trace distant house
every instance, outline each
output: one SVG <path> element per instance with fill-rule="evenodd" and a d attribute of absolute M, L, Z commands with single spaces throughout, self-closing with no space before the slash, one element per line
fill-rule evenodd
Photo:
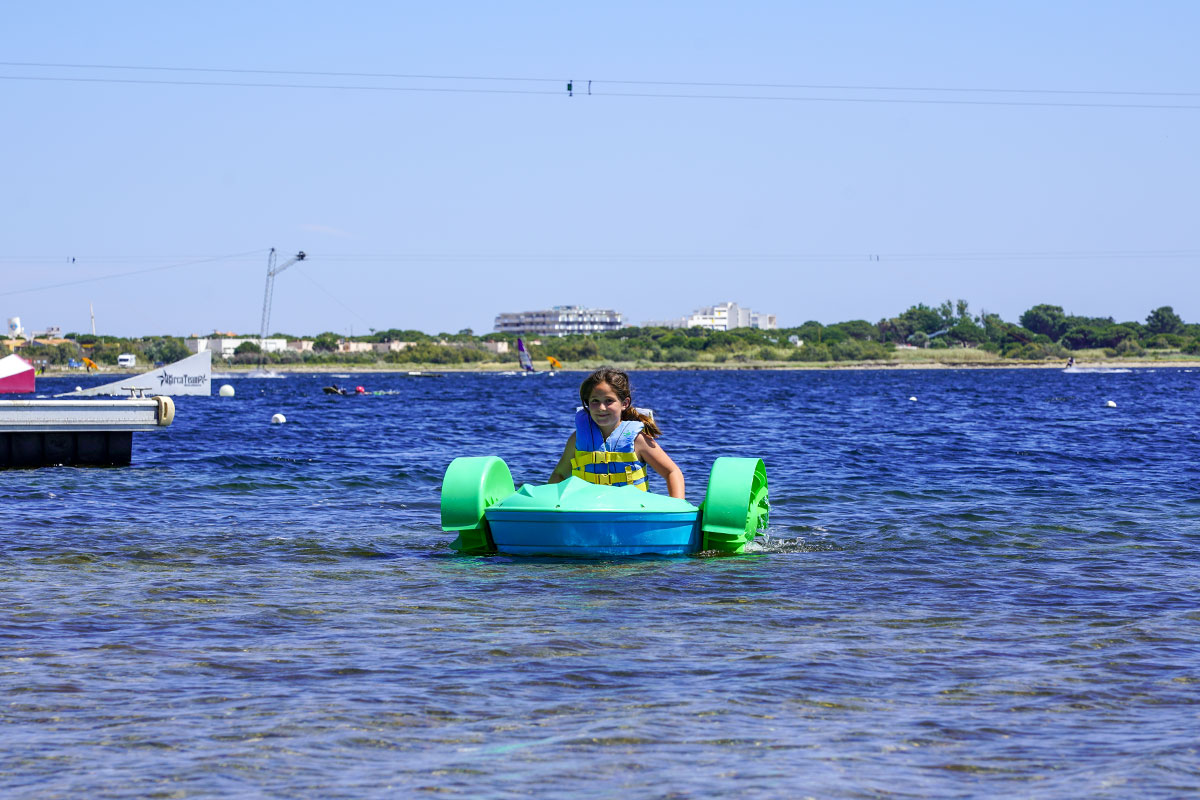
<path fill-rule="evenodd" d="M 54 346 L 64 344 L 75 344 L 72 340 L 60 338 L 46 338 L 39 336 L 30 338 L 23 340 L 6 340 L 5 344 L 13 350 L 13 352 L 18 352 L 27 347 L 36 346 Z"/>

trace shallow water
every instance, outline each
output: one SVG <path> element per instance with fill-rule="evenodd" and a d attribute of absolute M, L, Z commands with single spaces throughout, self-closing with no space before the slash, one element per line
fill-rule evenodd
<path fill-rule="evenodd" d="M 588 561 L 453 556 L 438 525 L 439 479 L 454 455 L 502 455 L 519 481 L 544 481 L 569 434 L 580 374 L 532 377 L 360 375 L 346 382 L 393 393 L 352 398 L 322 395 L 328 376 L 228 380 L 236 397 L 178 398 L 176 423 L 164 432 L 134 434 L 134 465 L 108 469 L 51 468 L 0 472 L 0 704 L 0 794 L 16 797 L 390 797 L 426 792 L 465 797 L 1116 797 L 1175 798 L 1200 791 L 1200 578 L 1199 373 L 1162 369 L 1119 374 L 1066 374 L 1056 371 L 839 371 L 634 374 L 636 403 L 652 407 L 697 504 L 716 455 L 762 456 L 768 466 L 772 505 L 770 535 L 748 556 Z M 42 393 L 72 389 L 74 378 L 39 380 Z"/>

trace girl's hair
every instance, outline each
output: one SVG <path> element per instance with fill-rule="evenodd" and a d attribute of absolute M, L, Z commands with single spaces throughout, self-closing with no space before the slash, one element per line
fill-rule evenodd
<path fill-rule="evenodd" d="M 652 439 L 660 436 L 661 432 L 651 417 L 640 412 L 632 403 L 631 388 L 628 375 L 623 371 L 608 367 L 602 367 L 588 376 L 580 386 L 580 398 L 585 410 L 589 404 L 590 395 L 595 386 L 601 383 L 606 383 L 611 387 L 621 401 L 629 401 L 629 405 L 622 410 L 621 420 L 633 420 L 642 422 L 644 426 L 643 433 L 646 437 Z"/>

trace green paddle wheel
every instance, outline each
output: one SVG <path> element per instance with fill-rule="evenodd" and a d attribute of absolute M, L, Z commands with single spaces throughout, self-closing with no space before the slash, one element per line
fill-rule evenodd
<path fill-rule="evenodd" d="M 767 474 L 762 459 L 727 457 L 720 457 L 715 460 L 711 469 L 705 498 L 701 507 L 701 527 L 703 534 L 702 550 L 725 553 L 742 553 L 749 542 L 753 541 L 757 532 L 767 526 L 769 509 Z"/>

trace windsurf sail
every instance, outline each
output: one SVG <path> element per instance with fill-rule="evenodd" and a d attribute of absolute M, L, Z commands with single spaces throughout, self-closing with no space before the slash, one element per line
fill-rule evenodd
<path fill-rule="evenodd" d="M 561 362 L 552 356 L 547 356 L 547 360 L 550 364 L 552 368 L 557 369 L 563 368 Z"/>
<path fill-rule="evenodd" d="M 519 361 L 522 369 L 528 372 L 533 372 L 534 370 L 532 359 L 525 347 L 522 339 L 518 336 L 517 343 Z"/>

